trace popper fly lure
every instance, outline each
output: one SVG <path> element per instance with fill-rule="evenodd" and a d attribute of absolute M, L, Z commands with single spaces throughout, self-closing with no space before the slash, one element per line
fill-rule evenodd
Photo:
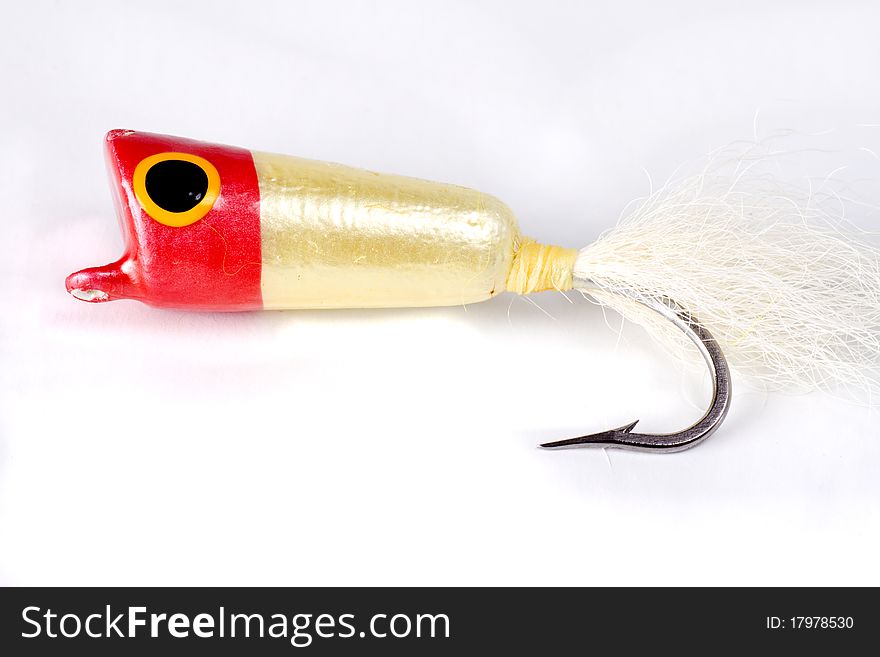
<path fill-rule="evenodd" d="M 742 176 L 715 179 L 704 175 L 691 184 L 650 197 L 636 212 L 582 251 L 541 244 L 520 234 L 513 212 L 498 199 L 471 189 L 321 162 L 129 130 L 113 130 L 106 137 L 106 156 L 127 250 L 117 262 L 72 273 L 65 284 L 75 298 L 92 303 L 133 298 L 158 307 L 213 311 L 462 305 L 488 299 L 507 291 L 519 294 L 576 289 L 663 334 L 664 324 L 675 326 L 697 346 L 710 369 L 714 392 L 709 409 L 695 425 L 671 434 L 635 433 L 635 422 L 616 429 L 542 445 L 551 448 L 593 445 L 668 452 L 693 447 L 718 429 L 732 402 L 730 364 L 769 382 L 817 387 L 845 384 L 874 385 L 880 347 L 880 250 L 847 234 L 821 211 L 759 188 L 743 189 Z"/>

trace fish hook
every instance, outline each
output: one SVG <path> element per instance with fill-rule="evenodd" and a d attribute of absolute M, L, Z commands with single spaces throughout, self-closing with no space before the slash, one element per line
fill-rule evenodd
<path fill-rule="evenodd" d="M 614 289 L 615 293 L 622 294 L 655 311 L 667 318 L 690 338 L 698 348 L 711 372 L 713 384 L 713 395 L 711 403 L 703 417 L 690 427 L 674 433 L 660 434 L 636 433 L 632 431 L 638 420 L 621 427 L 589 435 L 542 444 L 541 447 L 552 449 L 594 446 L 623 448 L 632 450 L 656 452 L 675 452 L 691 448 L 709 437 L 722 423 L 728 412 L 731 399 L 731 382 L 728 364 L 717 342 L 707 329 L 696 320 L 691 313 L 669 298 L 647 296 L 636 291 Z M 592 281 L 584 279 L 575 279 L 574 287 L 589 293 L 590 289 L 607 291 Z"/>

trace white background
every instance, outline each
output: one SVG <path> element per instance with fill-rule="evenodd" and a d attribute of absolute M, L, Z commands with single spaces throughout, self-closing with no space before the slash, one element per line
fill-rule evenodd
<path fill-rule="evenodd" d="M 708 395 L 706 379 L 685 372 L 636 327 L 608 328 L 596 306 L 548 293 L 534 298 L 541 307 L 507 296 L 466 308 L 266 313 L 223 315 L 160 311 L 131 301 L 89 306 L 64 293 L 66 273 L 115 259 L 123 251 L 102 162 L 102 136 L 113 127 L 163 132 L 463 184 L 497 195 L 516 210 L 523 231 L 544 241 L 582 247 L 611 225 L 627 203 L 679 165 L 734 140 L 794 129 L 789 145 L 835 151 L 812 172 L 821 176 L 842 163 L 853 178 L 879 175 L 880 127 L 880 12 L 874 2 L 538 2 L 104 3 L 3 2 L 0 29 L 0 273 L 4 298 L 0 318 L 0 582 L 8 584 L 879 584 L 880 431 L 876 412 L 820 394 L 792 396 L 751 392 L 739 380 L 730 416 L 720 433 L 695 450 L 670 456 L 584 450 L 550 453 L 535 444 L 642 419 L 644 430 L 673 430 L 696 418 Z"/>

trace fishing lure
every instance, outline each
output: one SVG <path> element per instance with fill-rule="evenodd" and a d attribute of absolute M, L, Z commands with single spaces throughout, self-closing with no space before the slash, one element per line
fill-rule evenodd
<path fill-rule="evenodd" d="M 791 198 L 760 197 L 761 190 L 744 192 L 728 180 L 714 181 L 703 175 L 696 185 L 649 199 L 635 214 L 583 251 L 542 244 L 520 234 L 513 212 L 498 199 L 471 189 L 327 163 L 129 130 L 114 130 L 106 135 L 105 152 L 127 250 L 118 261 L 70 274 L 65 287 L 75 298 L 92 303 L 131 298 L 159 307 L 212 311 L 462 305 L 484 300 L 508 291 L 523 295 L 544 290 L 579 290 L 635 320 L 661 329 L 650 317 L 667 319 L 698 347 L 712 374 L 713 398 L 704 416 L 689 428 L 670 434 L 634 433 L 635 422 L 616 429 L 542 445 L 549 448 L 594 445 L 672 452 L 695 446 L 719 427 L 731 402 L 731 373 L 725 353 L 733 354 L 741 369 L 762 371 L 765 380 L 823 385 L 869 381 L 880 349 L 876 331 L 880 322 L 880 251 L 840 232 L 840 228 L 810 208 L 790 208 Z"/>

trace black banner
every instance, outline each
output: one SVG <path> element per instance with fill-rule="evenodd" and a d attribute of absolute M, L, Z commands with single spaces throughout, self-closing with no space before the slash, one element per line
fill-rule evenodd
<path fill-rule="evenodd" d="M 155 654 L 170 655 L 214 654 L 259 655 L 328 654 L 439 655 L 465 650 L 513 651 L 517 654 L 562 654 L 666 648 L 685 654 L 753 648 L 800 650 L 854 650 L 878 638 L 878 606 L 874 589 L 730 589 L 368 588 L 182 588 L 11 588 L 0 591 L 0 648 L 5 655 L 60 654 L 119 655 Z"/>

